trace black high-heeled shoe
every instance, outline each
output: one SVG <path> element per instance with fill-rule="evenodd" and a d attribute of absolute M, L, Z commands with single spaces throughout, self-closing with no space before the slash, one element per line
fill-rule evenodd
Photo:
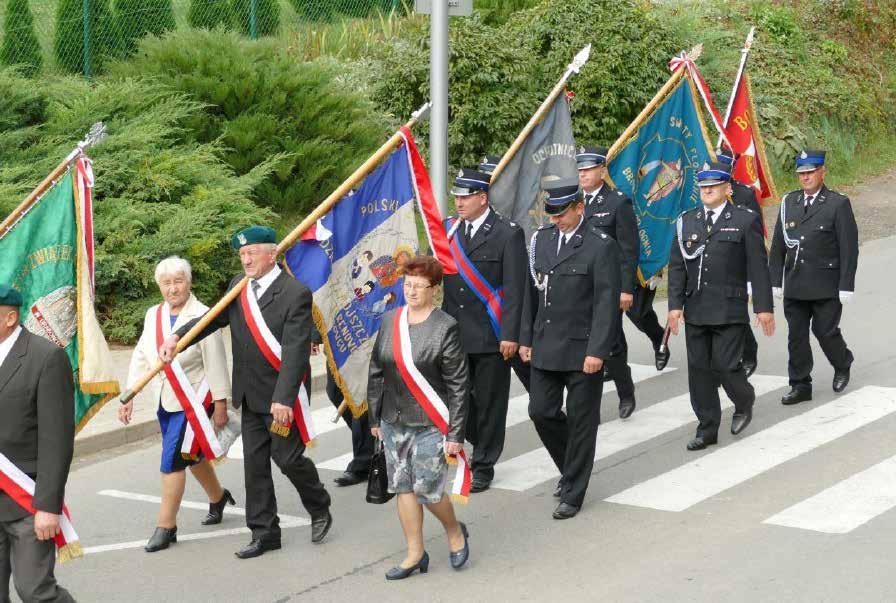
<path fill-rule="evenodd" d="M 469 536 L 467 528 L 463 522 L 459 522 L 464 539 L 464 547 L 459 551 L 450 553 L 450 561 L 452 568 L 456 570 L 461 568 L 467 561 L 469 557 L 469 545 L 468 540 Z"/>
<path fill-rule="evenodd" d="M 144 547 L 144 550 L 149 553 L 155 552 L 168 548 L 170 544 L 177 542 L 177 526 L 170 528 L 156 527 L 155 531 L 147 543 Z"/>
<path fill-rule="evenodd" d="M 386 572 L 385 576 L 387 580 L 399 580 L 407 578 L 415 571 L 419 569 L 420 573 L 424 574 L 428 572 L 429 558 L 428 554 L 425 550 L 420 560 L 414 565 L 409 568 L 405 568 L 398 566 L 392 568 Z"/>
<path fill-rule="evenodd" d="M 221 523 L 223 518 L 223 512 L 227 504 L 236 505 L 235 501 L 229 490 L 225 489 L 224 488 L 222 498 L 217 502 L 213 503 L 209 503 L 209 512 L 202 522 L 202 525 L 216 525 Z"/>

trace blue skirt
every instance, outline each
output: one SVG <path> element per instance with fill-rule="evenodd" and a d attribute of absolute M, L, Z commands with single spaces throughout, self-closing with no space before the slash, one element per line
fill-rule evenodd
<path fill-rule="evenodd" d="M 183 457 L 181 453 L 181 448 L 183 443 L 187 422 L 184 411 L 168 412 L 160 404 L 157 411 L 157 415 L 162 436 L 162 449 L 160 467 L 160 472 L 166 474 L 181 471 L 197 462 Z"/>

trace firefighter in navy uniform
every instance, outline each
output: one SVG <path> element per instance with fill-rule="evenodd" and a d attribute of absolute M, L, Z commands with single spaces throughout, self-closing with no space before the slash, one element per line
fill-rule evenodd
<path fill-rule="evenodd" d="M 717 442 L 722 413 L 718 390 L 719 382 L 734 403 L 735 409 L 730 432 L 735 435 L 743 431 L 751 421 L 755 392 L 748 381 L 741 362 L 745 333 L 749 328 L 747 282 L 752 283 L 753 308 L 766 336 L 774 333 L 773 301 L 763 234 L 759 216 L 753 212 L 733 205 L 727 199 L 730 174 L 725 163 L 705 164 L 697 176 L 703 205 L 685 212 L 678 218 L 669 261 L 669 326 L 676 335 L 680 321 L 684 313 L 689 387 L 692 406 L 699 421 L 695 437 L 687 444 L 687 450 L 700 450 Z"/>
<path fill-rule="evenodd" d="M 491 210 L 488 203 L 489 175 L 476 170 L 464 169 L 457 175 L 452 190 L 458 211 L 458 217 L 449 219 L 446 224 L 459 273 L 444 276 L 444 295 L 443 310 L 457 320 L 460 328 L 461 343 L 468 362 L 471 384 L 466 436 L 474 447 L 471 462 L 472 477 L 471 492 L 481 492 L 488 489 L 494 476 L 494 468 L 504 448 L 510 384 L 510 360 L 518 354 L 521 313 L 528 280 L 528 263 L 523 229 Z M 498 301 L 500 317 L 493 311 L 489 312 L 487 302 L 489 294 Z"/>
<path fill-rule="evenodd" d="M 761 208 L 753 188 L 737 181 L 732 177 L 730 181 L 730 197 L 733 204 L 738 207 L 748 209 L 758 214 L 765 233 L 764 220 Z M 758 343 L 752 329 L 748 329 L 745 336 L 744 355 L 742 360 L 745 372 L 748 378 L 755 372 L 758 362 Z M 716 153 L 718 161 L 729 166 L 730 170 L 733 174 L 736 158 L 728 149 Z"/>
<path fill-rule="evenodd" d="M 584 214 L 586 219 L 603 233 L 615 240 L 619 246 L 621 263 L 621 292 L 619 305 L 620 313 L 630 310 L 634 299 L 633 295 L 637 284 L 637 269 L 640 252 L 637 221 L 631 200 L 605 181 L 607 152 L 607 148 L 584 146 L 579 148 L 576 158 L 580 185 L 583 190 L 585 203 Z M 636 408 L 635 389 L 627 359 L 627 344 L 620 315 L 618 338 L 610 357 L 606 359 L 604 378 L 614 380 L 619 398 L 619 416 L 623 419 L 628 418 Z"/>
<path fill-rule="evenodd" d="M 545 210 L 553 224 L 533 233 L 530 270 L 538 290 L 535 299 L 528 296 L 521 333 L 521 357 L 532 365 L 529 414 L 541 439 L 562 476 L 558 486 L 560 502 L 553 514 L 554 519 L 567 519 L 576 515 L 583 503 L 593 467 L 603 385 L 603 365 L 616 344 L 621 316 L 618 310 L 621 289 L 620 256 L 617 243 L 584 218 L 583 194 L 576 179 L 564 179 L 545 184 Z M 564 388 L 567 392 L 565 414 L 562 409 Z"/>
<path fill-rule="evenodd" d="M 782 200 L 779 217 L 774 231 L 770 255 L 770 273 L 776 295 L 783 295 L 784 312 L 788 325 L 788 372 L 791 389 L 781 400 L 786 405 L 811 400 L 813 358 L 809 339 L 810 329 L 834 369 L 833 390 L 838 393 L 843 391 L 849 382 L 853 354 L 848 348 L 839 328 L 843 302 L 848 302 L 853 294 L 858 258 L 858 229 L 849 199 L 825 186 L 825 151 L 807 151 L 796 157 L 796 168 L 802 190 L 790 192 Z"/>
<path fill-rule="evenodd" d="M 528 394 L 530 385 L 530 365 L 522 361 L 518 353 L 510 359 L 509 363 L 514 373 L 525 389 Z M 482 159 L 478 167 L 479 171 L 490 176 L 491 176 L 499 163 L 502 157 L 493 155 L 485 155 Z M 535 288 L 530 279 L 526 277 L 526 289 L 524 293 L 531 296 L 535 296 Z"/>

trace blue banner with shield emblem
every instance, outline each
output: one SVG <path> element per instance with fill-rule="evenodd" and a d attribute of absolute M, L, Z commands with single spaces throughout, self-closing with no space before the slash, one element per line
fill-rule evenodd
<path fill-rule="evenodd" d="M 609 174 L 615 186 L 632 199 L 639 227 L 640 248 L 639 277 L 645 282 L 658 275 L 668 262 L 675 229 L 675 222 L 680 213 L 700 204 L 699 189 L 696 184 L 696 175 L 704 163 L 716 160 L 699 109 L 697 94 L 686 74 L 641 124 L 609 162 Z"/>

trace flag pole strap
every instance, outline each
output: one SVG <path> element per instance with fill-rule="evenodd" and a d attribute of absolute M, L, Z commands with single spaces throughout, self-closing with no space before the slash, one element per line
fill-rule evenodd
<path fill-rule="evenodd" d="M 495 182 L 498 176 L 505 168 L 522 146 L 533 129 L 540 123 L 555 101 L 564 89 L 567 82 L 573 74 L 578 73 L 587 61 L 591 51 L 591 43 L 577 53 L 577 54 L 567 68 L 563 75 L 553 88 L 501 159 L 490 178 L 490 182 Z"/>
<path fill-rule="evenodd" d="M 294 228 L 277 246 L 277 254 L 283 253 L 294 245 L 308 229 L 312 226 L 354 187 L 376 168 L 383 158 L 400 144 L 403 139 L 399 129 L 368 159 Z M 247 282 L 248 278 L 244 277 L 221 298 L 178 342 L 174 354 L 180 353 L 220 314 L 238 297 Z M 119 399 L 122 404 L 128 403 L 163 369 L 164 363 L 160 360 L 129 389 L 122 393 Z M 431 106 L 431 102 L 427 102 L 412 114 L 412 118 L 404 126 L 410 129 L 427 114 Z"/>
<path fill-rule="evenodd" d="M 59 179 L 70 167 L 74 161 L 84 153 L 88 148 L 102 142 L 106 136 L 106 126 L 101 122 L 96 122 L 85 137 L 50 174 L 45 177 L 41 182 L 0 224 L 0 239 L 4 238 L 22 216 L 28 212 L 31 208 Z"/>

